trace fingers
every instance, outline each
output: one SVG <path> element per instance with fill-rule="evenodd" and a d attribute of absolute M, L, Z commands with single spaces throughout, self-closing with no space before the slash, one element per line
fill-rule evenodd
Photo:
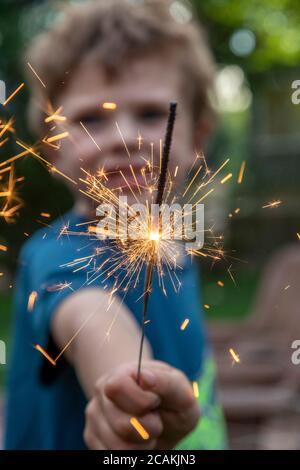
<path fill-rule="evenodd" d="M 114 432 L 120 437 L 130 442 L 140 443 L 142 440 L 141 436 L 133 426 L 130 421 L 133 416 L 126 413 L 121 410 L 112 402 L 104 396 L 102 398 L 102 408 L 107 421 Z M 152 439 L 159 437 L 163 430 L 162 421 L 158 412 L 150 412 L 140 417 L 139 416 L 138 421 L 147 432 Z"/>
<path fill-rule="evenodd" d="M 136 382 L 132 376 L 125 372 L 121 371 L 121 372 L 108 379 L 107 381 L 103 386 L 105 395 L 119 408 L 132 416 L 140 416 L 146 414 L 146 413 L 155 409 L 160 405 L 161 401 L 158 395 L 152 391 L 142 389 Z"/>
<path fill-rule="evenodd" d="M 155 448 L 156 443 L 156 439 L 150 436 L 147 440 L 143 439 L 132 426 L 128 415 L 118 416 L 117 411 L 115 416 L 117 418 L 112 427 L 112 418 L 109 422 L 103 414 L 103 410 L 100 405 L 98 400 L 92 398 L 86 409 L 86 427 L 84 433 L 84 440 L 89 448 L 95 450 L 102 450 L 106 449 L 113 450 L 149 450 Z M 151 429 L 153 433 L 155 432 L 153 428 L 157 426 L 157 416 L 144 416 L 139 422 L 146 428 Z"/>
<path fill-rule="evenodd" d="M 196 401 L 193 392 L 191 384 L 183 372 L 177 369 L 170 367 L 162 367 L 160 364 L 156 365 L 153 360 L 150 372 L 155 375 L 155 380 L 152 385 L 147 378 L 147 368 L 150 364 L 144 366 L 144 370 L 141 374 L 141 386 L 142 388 L 155 393 L 161 397 L 161 407 L 166 409 L 179 411 L 194 407 Z"/>
<path fill-rule="evenodd" d="M 139 386 L 136 380 L 136 364 L 128 364 L 117 369 L 109 376 L 104 376 L 97 381 L 94 398 L 89 402 L 86 411 L 86 425 L 84 437 L 89 448 L 94 449 L 153 449 L 157 445 L 164 445 L 170 448 L 196 426 L 200 415 L 198 403 L 194 396 L 191 384 L 185 375 L 179 370 L 158 361 L 144 361 Z M 133 425 L 131 420 L 134 416 L 147 433 L 146 440 L 142 435 Z"/>
<path fill-rule="evenodd" d="M 131 364 L 115 373 L 107 382 L 104 390 L 106 395 L 122 410 L 133 415 L 140 416 L 160 406 L 172 410 L 180 411 L 195 405 L 195 399 L 191 384 L 183 372 L 162 362 L 161 361 L 145 361 L 142 368 L 140 380 L 140 387 L 137 383 L 136 364 Z"/>

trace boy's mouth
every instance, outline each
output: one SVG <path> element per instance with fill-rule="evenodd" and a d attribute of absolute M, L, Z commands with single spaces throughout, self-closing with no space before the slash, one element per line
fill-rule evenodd
<path fill-rule="evenodd" d="M 150 171 L 149 166 L 144 162 L 131 162 L 129 161 L 127 165 L 115 165 L 110 167 L 106 166 L 105 169 L 105 174 L 107 178 L 106 186 L 113 190 L 118 188 L 127 189 L 125 188 L 136 190 L 138 186 L 142 189 L 148 186 L 151 182 L 155 176 L 155 173 Z"/>

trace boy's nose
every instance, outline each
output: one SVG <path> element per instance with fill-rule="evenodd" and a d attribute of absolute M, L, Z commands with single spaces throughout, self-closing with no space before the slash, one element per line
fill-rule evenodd
<path fill-rule="evenodd" d="M 124 117 L 118 118 L 115 122 L 114 130 L 112 129 L 110 142 L 108 142 L 109 151 L 113 156 L 116 155 L 118 156 L 126 154 L 130 154 L 137 151 L 137 144 L 138 130 L 135 125 L 130 118 Z"/>

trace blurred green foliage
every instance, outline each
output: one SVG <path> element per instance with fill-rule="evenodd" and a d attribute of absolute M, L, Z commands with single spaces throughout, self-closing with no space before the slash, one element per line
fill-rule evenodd
<path fill-rule="evenodd" d="M 195 7 L 209 28 L 212 47 L 219 62 L 228 63 L 234 62 L 240 64 L 247 72 L 267 71 L 274 66 L 291 66 L 298 65 L 300 61 L 300 2 L 295 0 L 206 0 L 193 0 Z M 229 40 L 232 33 L 238 28 L 247 28 L 254 33 L 256 40 L 256 46 L 252 54 L 242 59 L 234 57 L 228 46 Z"/>

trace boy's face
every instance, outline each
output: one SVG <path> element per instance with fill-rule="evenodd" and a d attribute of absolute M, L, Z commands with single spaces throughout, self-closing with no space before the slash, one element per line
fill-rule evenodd
<path fill-rule="evenodd" d="M 141 173 L 141 168 L 147 168 L 146 161 L 151 159 L 152 147 L 155 163 L 159 165 L 159 153 L 160 139 L 164 139 L 170 101 L 178 101 L 178 111 L 174 131 L 171 153 L 170 170 L 172 175 L 178 165 L 176 182 L 182 182 L 195 157 L 196 144 L 195 135 L 195 123 L 193 123 L 191 110 L 183 91 L 182 74 L 174 60 L 155 56 L 148 57 L 130 62 L 113 82 L 108 80 L 98 64 L 91 60 L 82 62 L 72 74 L 66 89 L 59 99 L 58 105 L 63 107 L 63 113 L 67 118 L 67 129 L 71 137 L 63 140 L 60 151 L 55 153 L 55 166 L 72 178 L 84 177 L 80 167 L 94 174 L 100 169 L 104 169 L 108 177 L 107 186 L 112 189 L 123 187 L 123 194 L 129 197 L 131 193 L 120 173 L 120 169 L 137 194 L 136 184 L 129 165 L 133 167 L 139 185 L 143 187 L 145 183 Z M 116 103 L 116 109 L 103 109 L 103 103 Z M 81 192 L 75 191 L 75 197 L 79 198 Z"/>

